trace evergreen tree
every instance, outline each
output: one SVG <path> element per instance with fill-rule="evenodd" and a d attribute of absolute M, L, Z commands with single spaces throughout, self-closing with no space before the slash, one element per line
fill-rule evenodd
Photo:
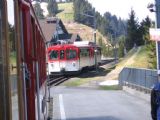
<path fill-rule="evenodd" d="M 80 15 L 83 13 L 88 14 L 94 16 L 95 13 L 96 23 L 96 27 L 99 31 L 99 32 L 105 36 L 107 36 L 109 34 L 116 34 L 117 37 L 123 34 L 123 36 L 126 32 L 126 22 L 120 19 L 119 19 L 114 15 L 112 15 L 108 12 L 105 13 L 104 16 L 100 15 L 100 13 L 96 11 L 95 10 L 90 3 L 86 0 L 75 0 L 73 1 L 74 9 L 74 19 L 75 21 L 89 26 L 93 28 L 94 20 L 93 18 L 85 16 L 86 15 Z"/>
<path fill-rule="evenodd" d="M 80 18 L 80 7 L 81 1 L 79 0 L 74 0 L 74 4 L 73 2 L 74 8 L 73 6 L 74 12 L 74 20 L 78 22 L 79 22 Z"/>
<path fill-rule="evenodd" d="M 43 19 L 44 18 L 43 11 L 41 8 L 39 3 L 37 1 L 35 5 L 33 5 L 33 7 L 36 15 L 39 19 Z"/>
<path fill-rule="evenodd" d="M 125 38 L 126 37 L 122 36 L 119 38 L 119 45 L 118 52 L 118 56 L 121 57 L 119 58 L 124 57 L 125 53 L 124 52 Z"/>
<path fill-rule="evenodd" d="M 107 56 L 108 56 L 109 52 L 109 51 L 104 43 L 103 44 L 102 38 L 101 36 L 98 40 L 99 46 L 101 47 L 102 55 Z"/>
<path fill-rule="evenodd" d="M 128 22 L 127 23 L 127 37 L 125 43 L 125 45 L 128 52 L 134 45 L 138 45 L 139 43 L 139 41 L 138 36 L 139 38 L 138 33 L 138 29 L 139 25 L 138 27 L 138 21 L 136 20 L 135 13 L 133 9 L 131 9 L 131 13 L 130 13 Z"/>
<path fill-rule="evenodd" d="M 151 69 L 156 69 L 157 65 L 156 51 L 156 46 L 155 42 L 152 42 L 152 41 L 148 44 L 147 45 L 146 49 L 149 49 L 146 51 L 150 51 L 148 53 L 149 59 L 148 60 L 149 66 L 147 66 Z"/>
<path fill-rule="evenodd" d="M 8 26 L 9 35 L 10 47 L 10 51 L 15 51 L 16 50 L 16 46 L 15 35 L 15 27 L 10 24 Z"/>
<path fill-rule="evenodd" d="M 84 14 L 88 14 L 89 15 L 94 16 L 95 11 L 91 4 L 87 1 L 85 0 L 74 0 L 73 4 L 74 6 L 74 20 L 83 24 L 87 25 L 91 27 L 95 27 L 92 25 L 94 25 L 94 21 L 93 17 L 89 17 L 84 15 Z"/>
<path fill-rule="evenodd" d="M 49 13 L 49 16 L 55 16 L 57 14 L 58 10 L 58 6 L 56 0 L 49 0 L 47 8 Z"/>
<path fill-rule="evenodd" d="M 150 43 L 149 33 L 149 29 L 151 26 L 151 21 L 149 17 L 147 16 L 141 23 L 139 29 L 139 30 L 141 34 L 141 38 L 143 42 L 143 43 L 147 44 Z"/>

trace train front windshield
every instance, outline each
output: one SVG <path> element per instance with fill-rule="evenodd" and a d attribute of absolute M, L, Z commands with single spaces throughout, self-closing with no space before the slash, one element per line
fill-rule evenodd
<path fill-rule="evenodd" d="M 49 59 L 52 60 L 58 60 L 58 51 L 56 50 L 51 50 L 53 51 L 49 51 Z"/>

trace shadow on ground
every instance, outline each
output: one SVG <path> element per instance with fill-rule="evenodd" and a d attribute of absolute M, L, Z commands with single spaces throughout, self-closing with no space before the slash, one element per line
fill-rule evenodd
<path fill-rule="evenodd" d="M 98 77 L 102 76 L 102 77 L 107 75 L 108 73 L 114 69 L 116 68 L 114 67 L 116 66 L 112 67 L 108 69 L 102 68 L 103 67 L 98 67 L 97 70 L 92 68 L 84 68 L 81 72 L 77 77 L 80 78 L 85 78 Z"/>
<path fill-rule="evenodd" d="M 78 118 L 67 118 L 67 120 L 121 120 L 123 119 L 116 118 L 112 116 L 105 116 L 107 117 L 103 116 L 105 117 L 92 117 Z M 57 120 L 58 120 L 58 119 L 57 118 Z M 59 118 L 59 120 L 60 120 L 60 119 Z"/>
<path fill-rule="evenodd" d="M 63 9 L 59 10 L 58 10 L 57 14 L 63 12 L 65 10 Z"/>
<path fill-rule="evenodd" d="M 116 59 L 108 59 L 110 60 L 106 59 L 108 60 L 101 60 L 101 62 L 100 66 L 101 66 L 105 65 L 114 61 Z"/>

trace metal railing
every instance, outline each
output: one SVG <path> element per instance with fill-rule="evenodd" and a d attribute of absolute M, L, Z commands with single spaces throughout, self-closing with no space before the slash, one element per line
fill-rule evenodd
<path fill-rule="evenodd" d="M 120 73 L 119 76 L 119 84 L 122 86 L 126 85 L 128 86 L 135 87 L 137 89 L 151 90 L 154 84 L 156 84 L 158 82 L 158 78 L 157 71 L 155 70 L 146 69 L 130 68 L 125 67 Z"/>

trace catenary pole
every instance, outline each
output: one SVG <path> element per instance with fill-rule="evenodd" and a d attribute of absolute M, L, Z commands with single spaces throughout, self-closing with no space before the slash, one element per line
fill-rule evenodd
<path fill-rule="evenodd" d="M 155 26 L 158 30 L 160 27 L 160 0 L 155 0 L 156 14 L 156 19 Z M 157 61 L 157 67 L 158 79 L 160 80 L 159 78 L 160 74 L 160 41 L 157 41 L 156 43 L 156 47 Z"/>

